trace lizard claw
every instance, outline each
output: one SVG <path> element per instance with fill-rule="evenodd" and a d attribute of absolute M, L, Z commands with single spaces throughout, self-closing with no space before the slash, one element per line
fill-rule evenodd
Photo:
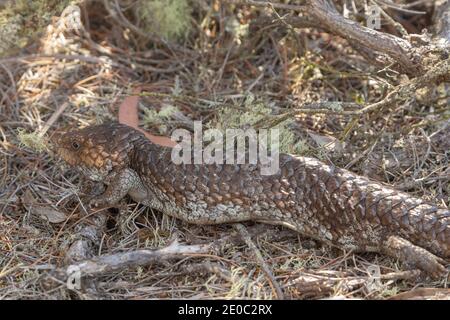
<path fill-rule="evenodd" d="M 106 204 L 104 200 L 103 202 L 102 199 L 100 199 L 96 197 L 94 198 L 93 199 L 89 201 L 89 206 L 92 208 L 97 208 L 102 206 Z"/>

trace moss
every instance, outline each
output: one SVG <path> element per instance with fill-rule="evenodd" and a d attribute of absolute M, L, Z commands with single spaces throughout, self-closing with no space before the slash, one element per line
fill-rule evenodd
<path fill-rule="evenodd" d="M 393 288 L 388 288 L 387 286 L 383 286 L 382 291 L 381 289 L 380 295 L 383 297 L 389 297 L 397 295 L 400 291 L 400 288 L 396 286 L 391 287 Z"/>
<path fill-rule="evenodd" d="M 271 114 L 271 108 L 266 105 L 260 101 L 255 101 L 255 97 L 251 94 L 246 97 L 244 103 L 243 108 L 233 107 L 226 107 L 221 109 L 218 113 L 215 123 L 210 123 L 210 126 L 214 127 L 218 129 L 223 130 L 230 128 L 242 128 L 254 124 L 258 121 L 267 116 Z"/>
<path fill-rule="evenodd" d="M 191 8 L 189 5 L 188 0 L 141 0 L 138 5 L 138 14 L 143 23 L 144 30 L 160 35 L 160 36 L 169 40 L 176 40 L 187 34 L 191 26 Z"/>
<path fill-rule="evenodd" d="M 165 125 L 174 113 L 180 111 L 174 106 L 170 105 L 166 105 L 159 111 L 152 109 L 144 109 L 144 113 L 143 122 L 147 125 L 153 126 L 157 126 L 159 134 L 166 134 L 167 126 Z"/>
<path fill-rule="evenodd" d="M 60 15 L 64 8 L 75 1 L 69 0 L 9 0 L 0 9 L 0 57 L 13 54 L 28 44 L 31 39 L 36 38 L 36 36 L 44 31 L 47 26 L 51 23 L 52 17 Z"/>
<path fill-rule="evenodd" d="M 178 111 L 179 110 L 175 107 L 171 105 L 167 105 L 159 111 L 157 111 L 153 109 L 145 109 L 144 111 L 145 115 L 144 118 L 144 122 L 148 124 L 160 124 L 171 117 L 174 113 Z"/>

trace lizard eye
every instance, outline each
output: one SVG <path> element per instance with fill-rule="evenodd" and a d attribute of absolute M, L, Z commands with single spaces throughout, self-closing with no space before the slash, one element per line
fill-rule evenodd
<path fill-rule="evenodd" d="M 76 141 L 72 141 L 72 147 L 74 150 L 78 150 L 80 148 L 80 144 Z"/>

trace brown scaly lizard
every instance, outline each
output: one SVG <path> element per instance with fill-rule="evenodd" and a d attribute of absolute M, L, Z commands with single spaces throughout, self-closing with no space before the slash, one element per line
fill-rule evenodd
<path fill-rule="evenodd" d="M 280 154 L 280 171 L 274 175 L 260 175 L 259 165 L 238 165 L 228 164 L 222 165 L 174 164 L 171 160 L 171 149 L 153 144 L 143 134 L 128 126 L 116 123 L 106 123 L 55 136 L 54 143 L 56 153 L 69 164 L 75 167 L 92 180 L 102 182 L 107 185 L 106 191 L 91 201 L 93 206 L 114 205 L 128 194 L 134 200 L 164 213 L 194 224 L 211 224 L 228 223 L 252 220 L 269 224 L 282 225 L 309 237 L 346 250 L 384 253 L 397 258 L 415 268 L 420 268 L 435 278 L 446 273 L 445 259 L 450 258 L 450 211 L 343 169 L 337 168 L 311 158 Z"/>

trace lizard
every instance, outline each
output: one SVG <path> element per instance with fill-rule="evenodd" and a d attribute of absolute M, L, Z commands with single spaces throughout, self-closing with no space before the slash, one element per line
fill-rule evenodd
<path fill-rule="evenodd" d="M 192 224 L 215 224 L 251 221 L 284 226 L 306 236 L 331 246 L 356 252 L 375 252 L 392 256 L 405 263 L 407 267 L 419 269 L 434 278 L 442 276 L 448 272 L 445 265 L 450 257 L 450 210 L 349 171 L 312 158 L 280 153 L 278 173 L 271 175 L 260 175 L 259 164 L 176 164 L 171 161 L 171 148 L 154 144 L 134 128 L 113 121 L 53 135 L 53 148 L 57 156 L 91 180 L 104 183 L 106 191 L 90 200 L 90 206 L 114 206 L 127 195 L 135 201 Z"/>

